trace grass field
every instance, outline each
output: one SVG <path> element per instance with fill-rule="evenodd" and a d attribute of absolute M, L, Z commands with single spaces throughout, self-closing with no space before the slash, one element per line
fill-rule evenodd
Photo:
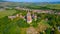
<path fill-rule="evenodd" d="M 0 18 L 4 17 L 5 16 L 12 15 L 17 12 L 15 11 L 17 10 L 2 10 L 4 11 L 0 11 Z"/>
<path fill-rule="evenodd" d="M 45 6 L 48 7 L 52 9 L 60 9 L 60 4 L 49 4 Z"/>

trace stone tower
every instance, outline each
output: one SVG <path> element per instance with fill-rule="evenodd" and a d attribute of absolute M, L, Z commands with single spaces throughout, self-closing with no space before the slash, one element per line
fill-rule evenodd
<path fill-rule="evenodd" d="M 29 23 L 29 25 L 32 21 L 32 17 L 30 12 L 28 10 L 27 15 L 27 23 Z"/>

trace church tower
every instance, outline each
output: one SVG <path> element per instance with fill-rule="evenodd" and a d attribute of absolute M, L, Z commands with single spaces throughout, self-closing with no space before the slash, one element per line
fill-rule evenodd
<path fill-rule="evenodd" d="M 27 23 L 29 23 L 29 25 L 32 21 L 32 17 L 30 12 L 28 10 L 27 15 Z"/>

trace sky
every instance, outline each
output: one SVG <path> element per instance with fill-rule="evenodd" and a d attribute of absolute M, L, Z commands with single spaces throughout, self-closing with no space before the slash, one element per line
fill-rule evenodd
<path fill-rule="evenodd" d="M 60 2 L 60 0 L 6 0 L 4 1 L 8 1 L 19 2 Z"/>

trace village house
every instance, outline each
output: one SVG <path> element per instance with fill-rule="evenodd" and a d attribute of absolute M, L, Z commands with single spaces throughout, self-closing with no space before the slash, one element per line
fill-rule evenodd
<path fill-rule="evenodd" d="M 60 12 L 56 12 L 53 14 L 57 14 L 60 15 Z"/>
<path fill-rule="evenodd" d="M 57 13 L 60 15 L 60 12 Z"/>
<path fill-rule="evenodd" d="M 8 16 L 9 19 L 13 20 L 13 19 L 17 17 L 15 16 Z"/>
<path fill-rule="evenodd" d="M 40 13 L 50 13 L 48 14 L 54 13 L 52 10 L 33 10 L 33 12 Z"/>

